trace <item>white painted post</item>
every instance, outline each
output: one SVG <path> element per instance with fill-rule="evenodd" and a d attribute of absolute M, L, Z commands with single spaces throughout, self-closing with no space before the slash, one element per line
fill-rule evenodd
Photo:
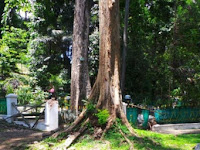
<path fill-rule="evenodd" d="M 12 105 L 13 102 L 16 106 L 17 104 L 17 95 L 13 94 L 9 94 L 6 96 L 7 108 L 7 117 L 9 117 L 15 114 L 17 114 L 17 111 L 15 109 Z M 13 118 L 10 118 L 6 121 L 11 122 L 13 121 Z"/>
<path fill-rule="evenodd" d="M 126 116 L 126 112 L 127 104 L 124 102 L 122 102 L 123 106 L 124 107 L 122 107 L 125 114 Z"/>
<path fill-rule="evenodd" d="M 58 101 L 50 99 L 50 100 L 47 101 L 45 105 L 45 121 L 46 129 L 44 130 L 49 131 L 50 131 L 54 130 L 58 128 L 59 121 L 58 120 Z"/>

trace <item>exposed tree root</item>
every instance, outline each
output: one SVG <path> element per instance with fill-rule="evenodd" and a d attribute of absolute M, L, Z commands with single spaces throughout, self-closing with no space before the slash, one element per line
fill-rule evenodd
<path fill-rule="evenodd" d="M 82 127 L 78 130 L 80 131 L 76 132 L 68 137 L 65 142 L 65 147 L 67 148 L 81 135 L 87 128 L 86 124 L 90 121 L 89 120 L 88 118 L 82 125 Z"/>
<path fill-rule="evenodd" d="M 119 131 L 124 138 L 130 146 L 129 150 L 133 150 L 134 148 L 133 144 L 127 137 L 119 127 L 116 122 L 116 126 L 118 127 Z"/>
<path fill-rule="evenodd" d="M 52 135 L 52 137 L 56 138 L 56 136 L 57 138 L 59 134 L 64 133 L 68 133 L 72 131 L 79 123 L 82 123 L 80 122 L 84 119 L 86 112 L 86 110 L 83 110 L 77 119 L 73 122 L 71 126 L 63 130 L 57 132 Z"/>
<path fill-rule="evenodd" d="M 66 140 L 64 144 L 64 147 L 67 148 L 82 134 L 84 133 L 87 128 L 86 124 L 90 121 L 91 121 L 92 118 L 88 118 L 84 121 L 86 114 L 86 110 L 83 110 L 79 117 L 73 122 L 71 126 L 61 131 L 57 132 L 52 135 L 52 137 L 56 137 L 61 133 L 67 133 L 73 132 Z M 130 146 L 130 150 L 133 150 L 134 147 L 132 142 L 130 141 L 117 124 L 116 121 L 116 108 L 113 112 L 112 110 L 112 114 L 108 120 L 106 127 L 105 127 L 103 131 L 101 127 L 100 129 L 102 130 L 97 130 L 95 134 L 94 132 L 94 136 L 96 133 L 101 140 L 102 140 L 107 131 L 111 128 L 114 123 L 116 123 L 117 128 L 118 126 L 119 131 L 122 135 L 126 141 Z M 130 132 L 132 136 L 134 136 L 138 137 L 135 132 L 134 130 L 128 121 L 125 115 L 122 111 L 122 109 L 120 109 L 117 111 L 121 113 L 117 113 L 122 121 L 123 124 L 127 127 Z M 79 125 L 81 125 L 81 127 L 78 131 L 74 131 L 78 128 L 75 128 Z M 95 124 L 92 125 L 95 127 Z M 82 125 L 80 124 L 83 123 Z M 100 133 L 97 133 L 98 132 Z"/>
<path fill-rule="evenodd" d="M 113 119 L 109 119 L 108 123 L 107 124 L 105 129 L 104 130 L 100 139 L 102 140 L 106 132 L 110 129 L 114 122 Z"/>

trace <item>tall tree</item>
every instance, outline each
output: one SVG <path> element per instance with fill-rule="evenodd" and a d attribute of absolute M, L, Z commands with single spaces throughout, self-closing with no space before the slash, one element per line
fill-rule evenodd
<path fill-rule="evenodd" d="M 72 62 L 71 83 L 71 108 L 73 112 L 77 115 L 78 115 L 78 106 L 84 105 L 83 104 L 81 100 L 82 100 L 88 97 L 89 93 L 90 93 L 91 87 L 89 79 L 88 62 L 88 53 L 89 35 L 89 31 L 90 11 L 90 5 L 91 1 L 89 0 L 76 0 L 75 5 L 74 25 L 73 32 L 73 41 Z"/>
<path fill-rule="evenodd" d="M 69 84 L 70 76 L 70 72 L 71 66 L 70 62 L 71 56 L 71 39 L 73 27 L 74 9 L 74 1 L 64 0 L 58 0 L 60 1 L 54 0 L 29 0 L 30 4 L 34 4 L 32 7 L 33 15 L 31 21 L 31 28 L 30 29 L 33 34 L 31 34 L 30 47 L 31 63 L 30 67 L 32 75 L 37 79 L 38 83 L 43 89 L 47 90 L 48 87 L 49 89 L 50 81 L 55 87 L 57 95 L 61 93 L 70 93 L 70 82 Z"/>
<path fill-rule="evenodd" d="M 68 146 L 88 127 L 84 125 L 89 121 L 90 121 L 93 126 L 97 126 L 98 130 L 98 134 L 103 135 L 113 124 L 116 120 L 117 117 L 121 119 L 123 123 L 127 126 L 132 135 L 136 135 L 133 129 L 129 123 L 122 109 L 122 100 L 120 84 L 120 36 L 119 29 L 120 25 L 119 20 L 119 0 L 110 0 L 104 1 L 106 0 L 100 0 L 99 3 L 100 39 L 100 50 L 99 69 L 96 81 L 92 89 L 91 93 L 89 97 L 90 103 L 96 104 L 96 109 L 101 110 L 108 110 L 109 114 L 109 118 L 108 118 L 105 126 L 99 126 L 93 122 L 95 122 L 95 114 L 85 115 L 88 111 L 90 111 L 89 107 L 81 113 L 72 125 L 72 126 L 66 129 L 65 132 L 69 132 L 73 130 L 78 125 L 83 121 L 84 122 L 81 128 L 66 140 L 66 145 Z M 59 132 L 55 134 L 54 133 L 54 137 L 61 133 Z"/>
<path fill-rule="evenodd" d="M 126 117 L 122 109 L 122 100 L 120 84 L 120 33 L 119 28 L 120 30 L 119 11 L 119 0 L 110 0 L 104 1 L 106 0 L 99 0 L 99 17 L 100 39 L 100 48 L 99 65 L 99 69 L 96 82 L 93 87 L 90 97 L 91 100 L 96 100 L 98 109 L 106 109 L 110 112 L 110 117 L 105 131 L 110 128 L 110 127 L 115 121 L 116 117 L 121 118 L 123 123 L 128 127 L 130 131 L 134 134 L 134 132 L 132 128 L 128 122 Z"/>

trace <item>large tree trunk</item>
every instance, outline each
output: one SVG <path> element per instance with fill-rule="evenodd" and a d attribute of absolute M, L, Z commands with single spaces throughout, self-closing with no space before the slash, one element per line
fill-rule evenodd
<path fill-rule="evenodd" d="M 107 126 L 105 130 L 109 129 L 109 127 L 113 124 L 110 122 L 114 122 L 117 117 L 121 118 L 122 122 L 126 125 L 131 133 L 135 134 L 126 117 L 122 109 L 122 100 L 120 84 L 120 33 L 119 10 L 119 0 L 100 0 L 99 3 L 100 35 L 100 48 L 99 69 L 97 79 L 94 85 L 89 99 L 97 101 L 97 108 L 102 109 L 108 109 L 110 113 L 110 118 L 109 118 Z"/>
<path fill-rule="evenodd" d="M 89 82 L 88 61 L 88 51 L 89 31 L 90 10 L 90 0 L 76 0 L 75 7 L 74 25 L 73 30 L 73 47 L 72 58 L 71 87 L 71 108 L 73 112 L 77 115 L 78 115 L 78 108 L 79 106 L 83 106 L 83 104 L 81 100 L 87 98 L 90 92 L 91 88 L 90 82 Z"/>
<path fill-rule="evenodd" d="M 98 100 L 97 107 L 102 108 L 106 108 L 111 112 L 113 106 L 115 110 L 121 106 L 121 102 L 122 96 L 121 98 L 120 83 L 119 77 L 120 57 L 120 39 L 119 26 L 120 28 L 119 21 L 119 0 L 114 0 L 116 1 L 110 0 L 100 0 L 99 2 L 99 6 L 100 38 L 100 48 L 99 65 L 99 69 L 97 79 L 95 85 L 99 86 L 99 95 Z"/>
<path fill-rule="evenodd" d="M 136 135 L 133 129 L 129 123 L 122 109 L 122 100 L 120 84 L 120 43 L 119 26 L 120 28 L 119 21 L 119 0 L 99 0 L 99 6 L 100 12 L 99 10 L 100 26 L 100 50 L 99 69 L 96 81 L 92 89 L 89 99 L 92 103 L 97 103 L 97 109 L 106 109 L 110 112 L 110 116 L 107 121 L 107 125 L 96 132 L 96 133 L 101 134 L 102 138 L 105 132 L 111 127 L 116 120 L 117 117 L 121 119 L 122 123 L 126 125 L 132 135 Z M 67 147 L 81 134 L 82 130 L 85 130 L 85 122 L 90 121 L 95 127 L 95 123 L 92 122 L 95 121 L 95 118 L 90 116 L 86 115 L 87 111 L 85 109 L 81 114 L 75 121 L 70 128 L 63 130 L 68 133 L 77 127 L 78 127 L 79 131 L 71 135 L 69 139 L 69 144 L 67 140 Z M 80 125 L 84 120 L 86 118 L 84 125 Z M 57 133 L 52 136 L 56 137 L 60 132 Z"/>

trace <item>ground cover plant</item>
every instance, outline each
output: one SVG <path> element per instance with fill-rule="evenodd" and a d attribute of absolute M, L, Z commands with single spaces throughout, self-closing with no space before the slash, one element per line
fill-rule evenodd
<path fill-rule="evenodd" d="M 200 134 L 187 134 L 179 135 L 165 134 L 157 133 L 150 131 L 139 129 L 135 129 L 136 132 L 141 138 L 131 136 L 127 136 L 133 144 L 134 142 L 134 149 L 143 150 L 192 150 L 195 146 L 196 144 L 200 142 Z M 129 145 L 124 138 L 118 131 L 118 127 L 113 127 L 112 129 L 107 132 L 103 140 L 96 140 L 90 135 L 86 134 L 82 137 L 74 144 L 70 147 L 69 146 L 69 150 L 127 150 L 129 149 Z M 59 138 L 54 138 L 50 137 L 38 143 L 30 145 L 27 145 L 27 149 L 32 150 L 40 149 L 45 150 L 62 148 L 63 144 L 66 141 L 59 140 Z M 125 126 L 120 126 L 120 127 L 123 131 L 129 135 L 129 131 L 127 130 Z"/>

